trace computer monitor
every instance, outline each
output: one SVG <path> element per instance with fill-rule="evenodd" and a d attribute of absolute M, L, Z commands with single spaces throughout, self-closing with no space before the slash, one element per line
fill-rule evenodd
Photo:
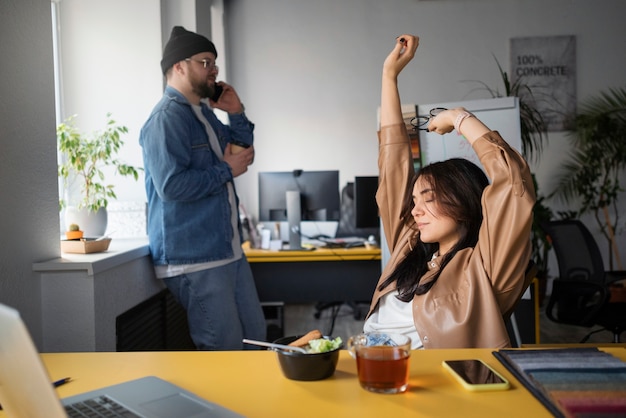
<path fill-rule="evenodd" d="M 338 221 L 340 217 L 339 170 L 321 171 L 312 171 L 295 170 L 284 172 L 262 172 L 258 173 L 259 187 L 259 221 L 288 221 L 286 191 L 296 191 L 300 193 L 300 216 L 302 221 Z"/>
<path fill-rule="evenodd" d="M 378 176 L 356 176 L 354 183 L 354 194 L 355 228 L 378 228 L 380 225 L 378 207 L 376 201 L 376 194 L 378 186 Z"/>

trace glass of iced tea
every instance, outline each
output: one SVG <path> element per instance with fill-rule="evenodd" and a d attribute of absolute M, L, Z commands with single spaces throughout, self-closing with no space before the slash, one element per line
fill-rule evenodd
<path fill-rule="evenodd" d="M 347 348 L 352 356 L 356 359 L 359 382 L 364 389 L 374 392 L 391 394 L 405 392 L 408 387 L 410 353 L 411 349 L 411 338 L 402 334 L 372 332 L 360 334 L 349 338 L 347 344 Z"/>

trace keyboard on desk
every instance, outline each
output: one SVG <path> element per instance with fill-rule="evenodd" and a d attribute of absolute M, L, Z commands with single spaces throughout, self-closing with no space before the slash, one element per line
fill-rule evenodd
<path fill-rule="evenodd" d="M 120 417 L 129 418 L 141 417 L 106 396 L 99 396 L 97 397 L 65 406 L 65 410 L 70 418 L 94 417 L 116 418 Z"/>
<path fill-rule="evenodd" d="M 341 238 L 320 239 L 325 245 L 326 248 L 352 248 L 361 247 L 365 246 L 367 240 L 361 237 L 345 237 Z"/>

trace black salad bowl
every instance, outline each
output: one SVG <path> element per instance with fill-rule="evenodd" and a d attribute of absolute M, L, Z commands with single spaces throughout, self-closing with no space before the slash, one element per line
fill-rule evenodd
<path fill-rule="evenodd" d="M 333 375 L 338 361 L 340 348 L 327 352 L 306 354 L 294 351 L 282 350 L 276 349 L 278 359 L 282 372 L 288 379 L 302 381 L 312 381 L 325 379 Z M 286 345 L 303 336 L 302 335 L 285 337 L 275 340 L 274 343 Z"/>

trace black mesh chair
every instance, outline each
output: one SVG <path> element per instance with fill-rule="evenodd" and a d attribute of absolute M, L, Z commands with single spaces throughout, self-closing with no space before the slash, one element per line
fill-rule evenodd
<path fill-rule="evenodd" d="M 605 271 L 602 256 L 595 240 L 584 224 L 578 220 L 560 220 L 544 223 L 542 227 L 550 238 L 556 255 L 559 269 L 559 276 L 553 280 L 552 291 L 546 309 L 546 316 L 554 322 L 587 327 L 600 326 L 601 328 L 590 332 L 580 342 L 586 342 L 591 335 L 604 330 L 613 332 L 613 342 L 620 343 L 620 335 L 626 328 L 626 302 L 611 301 L 611 286 L 618 286 L 617 281 L 626 280 L 626 271 Z"/>

